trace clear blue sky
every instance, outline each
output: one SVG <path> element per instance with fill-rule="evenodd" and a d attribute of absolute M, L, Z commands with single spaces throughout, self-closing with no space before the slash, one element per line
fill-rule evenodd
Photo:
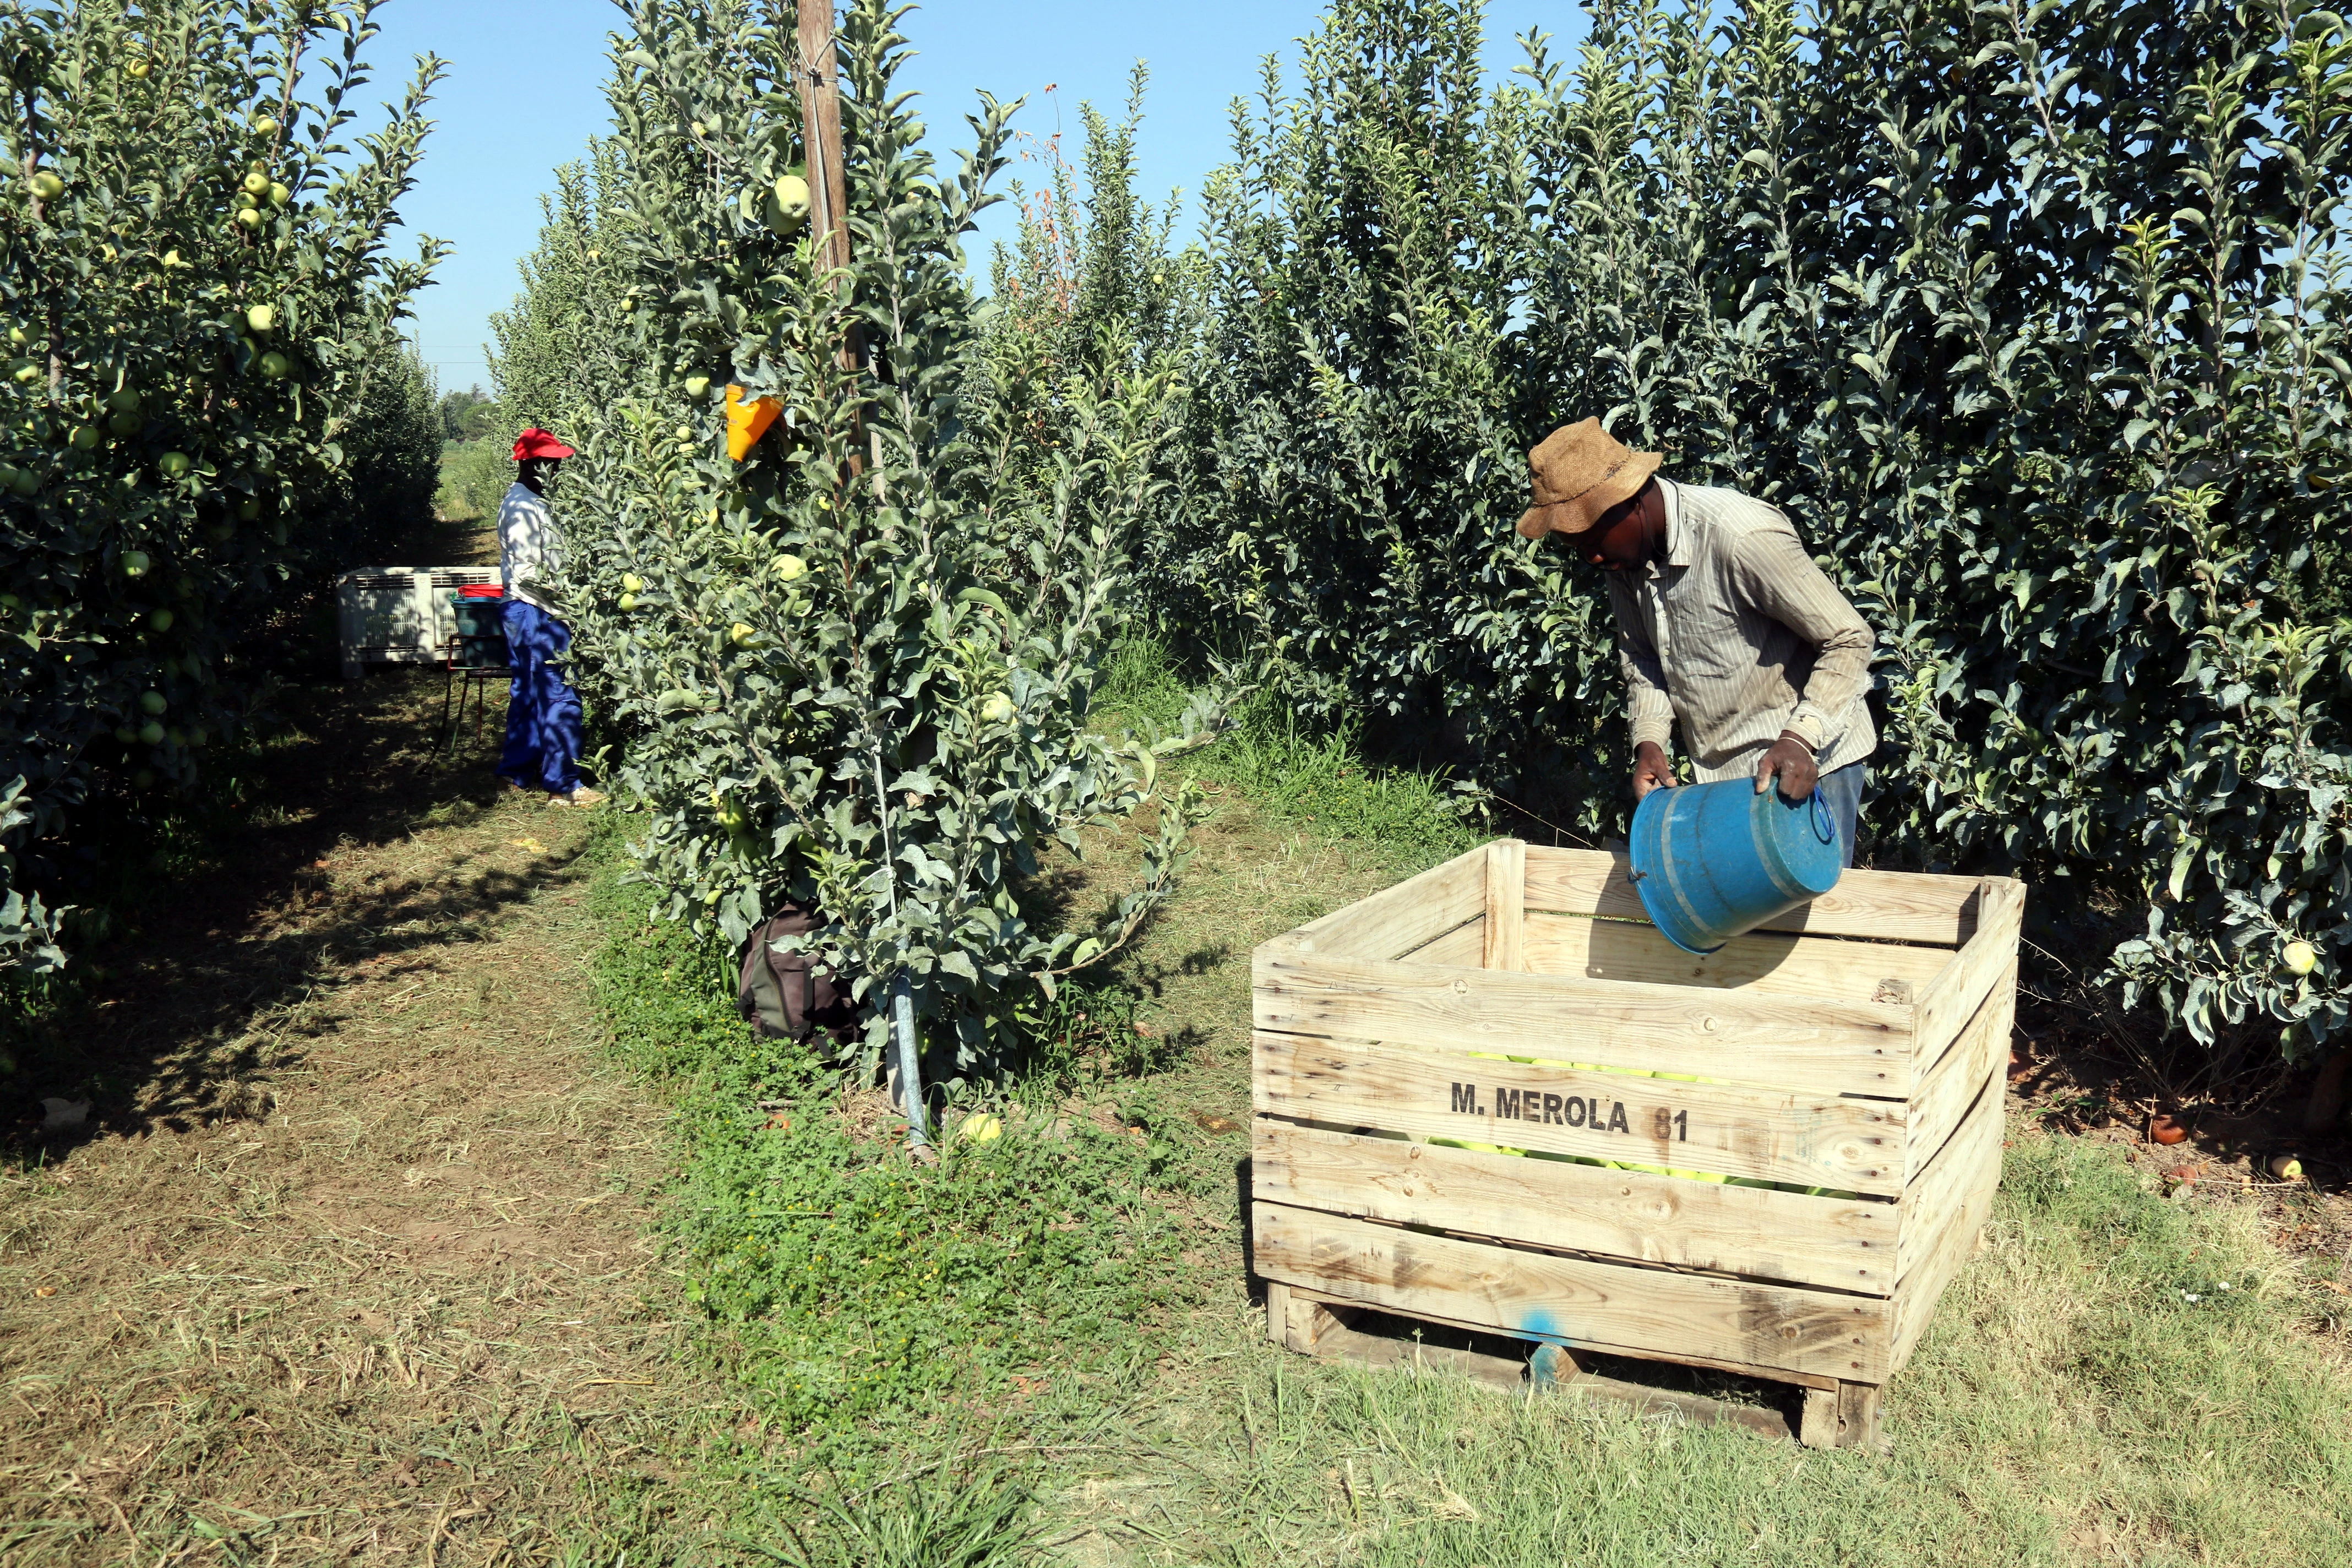
<path fill-rule="evenodd" d="M 429 50 L 449 60 L 417 188 L 402 205 L 408 228 L 454 242 L 455 249 L 418 303 L 413 331 L 446 389 L 488 382 L 480 356 L 490 311 L 509 305 L 518 287 L 517 263 L 532 247 L 552 168 L 582 153 L 607 123 L 601 91 L 609 32 L 621 15 L 607 0 L 391 0 L 378 15 L 384 31 L 370 48 L 375 97 L 394 95 L 416 55 Z M 1208 172 L 1227 157 L 1229 100 L 1255 90 L 1260 58 L 1273 52 L 1288 58 L 1322 8 L 1315 0 L 1192 0 L 1191 4 L 1140 5 L 1094 0 L 931 0 L 903 25 L 918 54 L 903 76 L 940 150 L 963 144 L 974 89 L 1032 100 L 1014 124 L 1038 138 L 1064 131 L 1066 152 L 1076 154 L 1081 100 L 1116 111 L 1134 61 L 1147 60 L 1153 75 L 1139 145 L 1144 191 L 1159 201 L 1174 186 L 1195 195 Z M 1494 0 L 1488 15 L 1490 66 L 1507 71 L 1521 58 L 1512 36 L 1535 26 L 1569 38 L 1581 34 L 1582 19 L 1569 0 Z M 975 267 L 986 266 L 986 235 L 971 248 Z"/>

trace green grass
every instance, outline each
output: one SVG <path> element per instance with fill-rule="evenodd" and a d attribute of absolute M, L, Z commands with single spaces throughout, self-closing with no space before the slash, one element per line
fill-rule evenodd
<path fill-rule="evenodd" d="M 1454 1379 L 1366 1373 L 1244 1346 L 1257 1325 L 1238 1304 L 1215 1351 L 1171 1372 L 1144 1436 L 1181 1448 L 1190 1464 L 1162 1472 L 1146 1514 L 1074 1485 L 1055 1497 L 1057 1529 L 1155 1527 L 1171 1560 L 1258 1564 L 1331 1563 L 1437 1568 L 1755 1564 L 2170 1564 L 2351 1562 L 2352 1388 L 2341 1348 L 2312 1337 L 2292 1271 L 2237 1205 L 2182 1206 L 2111 1146 L 2029 1136 L 2014 1147 L 1988 1252 L 1957 1283 L 1922 1349 L 1888 1394 L 1893 1458 L 1801 1450 L 1728 1428 L 1696 1428 L 1563 1398 L 1517 1399 Z"/>
<path fill-rule="evenodd" d="M 1233 714 L 1230 731 L 1188 763 L 1194 773 L 1241 793 L 1269 822 L 1308 829 L 1320 838 L 1372 847 L 1401 869 L 1417 870 L 1465 851 L 1487 838 L 1472 814 L 1472 797 L 1457 794 L 1437 777 L 1411 769 L 1382 767 L 1363 759 L 1353 730 L 1320 733 L 1302 729 L 1288 711 L 1260 693 L 1244 699 Z M 1110 723 L 1143 721 L 1165 728 L 1181 713 L 1187 693 L 1165 645 L 1139 635 L 1120 642 L 1106 666 L 1097 707 Z"/>
<path fill-rule="evenodd" d="M 866 1478 L 889 1457 L 851 1435 L 860 1424 L 933 1423 L 922 1444 L 956 1431 L 986 1428 L 1019 1378 L 1107 1364 L 1130 1353 L 1151 1321 L 1176 1304 L 1181 1232 L 1153 1194 L 1171 1183 L 1170 1145 L 1135 1109 L 1115 1121 L 1008 1106 L 999 1138 L 978 1143 L 953 1135 L 962 1112 L 949 1113 L 940 1165 L 922 1169 L 905 1160 L 898 1119 L 870 1096 L 845 1098 L 808 1055 L 785 1042 L 756 1042 L 732 1009 L 723 956 L 671 924 L 646 924 L 642 902 L 609 866 L 597 894 L 614 931 L 594 968 L 599 997 L 620 1050 L 641 1069 L 667 1082 L 677 1103 L 683 1170 L 669 1200 L 668 1242 L 714 1339 L 757 1403 L 840 1472 Z"/>
<path fill-rule="evenodd" d="M 1560 1398 L 1517 1399 L 1457 1380 L 1363 1372 L 1271 1348 L 1245 1289 L 1234 1167 L 1246 1153 L 1248 952 L 1267 936 L 1477 841 L 1440 783 L 1364 766 L 1344 737 L 1307 737 L 1255 709 L 1217 745 L 1184 763 L 1223 791 L 1184 892 L 1136 951 L 1031 1016 L 1038 1045 L 1004 1141 L 918 1173 L 882 1138 L 855 1135 L 799 1056 L 747 1045 L 716 956 L 633 923 L 635 906 L 606 884 L 616 935 L 599 973 L 618 1039 L 677 1089 L 683 1162 L 668 1237 L 708 1314 L 711 1351 L 740 1373 L 750 1403 L 790 1424 L 807 1481 L 742 1486 L 745 1529 L 786 1562 L 1501 1565 L 2257 1564 L 2352 1560 L 2352 1367 L 2302 1268 L 2265 1240 L 2255 1206 L 2202 1190 L 2173 1198 L 2120 1148 L 2016 1129 L 1987 1250 L 1961 1271 L 1916 1355 L 1886 1394 L 1892 1458 L 1815 1451 Z M 1100 707 L 1107 722 L 1171 717 L 1183 692 L 1159 650 L 1130 643 L 1113 662 Z M 758 1100 L 782 1101 L 790 1129 L 767 1129 Z"/>

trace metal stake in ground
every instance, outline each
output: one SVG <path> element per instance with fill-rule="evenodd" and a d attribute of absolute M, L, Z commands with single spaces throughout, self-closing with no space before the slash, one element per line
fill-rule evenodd
<path fill-rule="evenodd" d="M 909 1155 L 919 1160 L 928 1157 L 929 1139 L 911 999 L 911 982 L 903 967 L 893 979 L 891 989 L 892 1026 L 898 1062 L 903 1110 L 908 1126 Z M 878 818 L 882 829 L 886 871 L 889 876 L 891 915 L 898 915 L 895 870 L 896 858 L 889 833 L 890 806 L 878 743 L 874 755 Z"/>
<path fill-rule="evenodd" d="M 894 981 L 891 993 L 893 1025 L 905 1100 L 904 1109 L 908 1123 L 910 1151 L 919 1153 L 929 1145 L 929 1131 L 920 1078 L 909 978 L 902 969 Z"/>

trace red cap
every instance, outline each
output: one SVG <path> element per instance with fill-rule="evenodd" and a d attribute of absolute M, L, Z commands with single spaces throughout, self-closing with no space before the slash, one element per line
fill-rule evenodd
<path fill-rule="evenodd" d="M 516 442 L 513 450 L 514 459 L 519 462 L 528 458 L 568 458 L 576 455 L 573 448 L 562 443 L 550 432 L 535 426 L 524 430 Z"/>

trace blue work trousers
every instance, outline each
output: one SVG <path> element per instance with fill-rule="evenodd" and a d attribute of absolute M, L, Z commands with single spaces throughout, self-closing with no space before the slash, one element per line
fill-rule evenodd
<path fill-rule="evenodd" d="M 505 742 L 497 774 L 522 787 L 569 795 L 580 784 L 576 764 L 583 744 L 583 716 L 580 700 L 554 661 L 568 651 L 572 635 L 562 623 L 537 606 L 511 597 L 503 604 L 502 621 L 513 673 Z"/>

